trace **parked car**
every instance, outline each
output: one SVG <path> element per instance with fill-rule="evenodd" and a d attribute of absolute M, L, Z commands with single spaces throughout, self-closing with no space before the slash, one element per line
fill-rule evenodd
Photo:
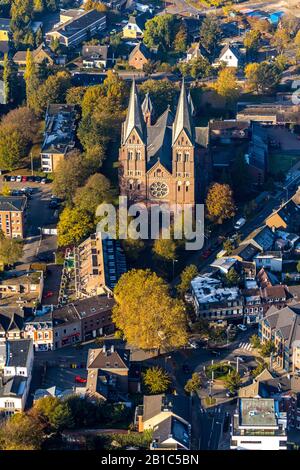
<path fill-rule="evenodd" d="M 211 250 L 207 249 L 209 250 L 205 250 L 201 255 L 201 258 L 206 259 L 211 255 Z"/>
<path fill-rule="evenodd" d="M 27 178 L 27 182 L 34 182 L 35 181 L 34 176 L 28 176 Z"/>
<path fill-rule="evenodd" d="M 232 392 L 231 391 L 227 391 L 226 393 L 226 397 L 231 397 L 229 398 L 237 396 L 237 392 L 236 391 Z"/>
<path fill-rule="evenodd" d="M 246 219 L 242 217 L 243 218 L 241 218 L 234 224 L 234 228 L 237 230 L 241 228 L 246 222 Z"/>
<path fill-rule="evenodd" d="M 22 182 L 22 176 L 20 175 L 19 174 L 16 178 L 16 182 Z"/>
<path fill-rule="evenodd" d="M 238 328 L 242 331 L 246 331 L 247 330 L 247 326 L 242 324 L 238 324 L 237 327 Z"/>
<path fill-rule="evenodd" d="M 11 176 L 10 179 L 11 182 L 15 182 L 16 181 L 16 177 L 15 176 Z"/>
<path fill-rule="evenodd" d="M 80 376 L 75 376 L 75 382 L 78 383 L 85 384 L 87 381 L 88 380 Z"/>
<path fill-rule="evenodd" d="M 34 182 L 39 183 L 41 182 L 41 177 L 39 176 L 35 176 L 34 178 Z"/>
<path fill-rule="evenodd" d="M 7 182 L 11 181 L 11 176 L 9 175 L 5 175 L 3 178 L 3 180 Z"/>
<path fill-rule="evenodd" d="M 58 206 L 58 204 L 56 200 L 54 199 L 50 201 L 49 206 L 50 209 L 56 209 Z"/>
<path fill-rule="evenodd" d="M 22 180 L 20 181 L 24 182 L 27 182 L 27 176 L 22 176 Z"/>
<path fill-rule="evenodd" d="M 47 183 L 47 179 L 46 178 L 42 178 L 41 180 L 41 184 L 46 184 Z"/>

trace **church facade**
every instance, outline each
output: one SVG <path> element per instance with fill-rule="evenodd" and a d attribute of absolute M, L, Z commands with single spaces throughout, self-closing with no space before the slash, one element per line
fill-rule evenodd
<path fill-rule="evenodd" d="M 206 185 L 205 170 L 207 154 L 208 129 L 195 127 L 193 121 L 194 108 L 191 97 L 183 80 L 175 117 L 169 107 L 154 123 L 155 110 L 148 93 L 141 105 L 135 82 L 133 80 L 126 120 L 122 125 L 121 146 L 119 153 L 119 173 L 120 193 L 127 196 L 131 202 L 181 204 L 190 204 L 194 205 L 202 199 Z"/>

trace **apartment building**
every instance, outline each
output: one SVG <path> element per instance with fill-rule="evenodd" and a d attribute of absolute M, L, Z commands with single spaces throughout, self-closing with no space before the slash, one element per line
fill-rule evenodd
<path fill-rule="evenodd" d="M 230 448 L 236 450 L 287 450 L 287 414 L 279 411 L 279 404 L 278 400 L 270 398 L 240 398 L 238 402 L 237 408 L 233 418 L 231 434 L 231 443 Z"/>
<path fill-rule="evenodd" d="M 11 272 L 0 280 L 0 306 L 11 306 L 9 307 L 18 306 L 23 306 L 27 308 L 35 308 L 41 301 L 44 283 L 43 271 L 15 271 Z"/>
<path fill-rule="evenodd" d="M 26 208 L 27 206 L 27 200 L 26 196 L 0 196 L 0 228 L 6 237 L 11 238 L 24 238 L 25 236 Z"/>
<path fill-rule="evenodd" d="M 60 44 L 68 48 L 75 47 L 84 41 L 102 31 L 106 29 L 106 15 L 94 9 L 95 10 L 83 11 L 81 10 L 79 14 L 71 15 L 69 19 L 61 23 L 56 27 L 53 28 L 50 32 L 46 33 L 46 42 L 50 43 L 52 39 L 58 39 Z M 67 12 L 63 12 L 63 19 L 66 19 Z"/>
<path fill-rule="evenodd" d="M 19 340 L 9 340 L 4 343 L 0 344 L 0 411 L 5 417 L 24 410 L 29 391 L 31 381 L 33 364 L 33 345 L 31 340 L 27 339 L 23 339 Z"/>
<path fill-rule="evenodd" d="M 54 173 L 58 165 L 75 146 L 76 117 L 75 106 L 63 104 L 49 104 L 46 112 L 45 121 L 45 126 L 44 139 L 41 151 L 41 169 L 46 173 Z"/>
<path fill-rule="evenodd" d="M 191 285 L 192 296 L 196 314 L 199 317 L 210 320 L 214 320 L 235 318 L 239 318 L 243 317 L 243 299 L 239 287 L 223 287 L 221 280 L 203 276 L 198 276 L 192 280 Z"/>
<path fill-rule="evenodd" d="M 280 368 L 287 372 L 296 372 L 300 371 L 300 304 L 289 305 L 279 310 L 273 307 L 269 310 L 264 318 L 260 321 L 258 334 L 262 342 L 265 342 L 271 340 L 275 343 L 276 351 L 273 358 L 274 363 Z"/>
<path fill-rule="evenodd" d="M 121 275 L 126 272 L 126 262 L 124 254 L 119 242 L 105 237 L 99 232 L 93 234 L 75 249 L 75 262 L 76 274 L 75 283 L 78 297 L 84 297 L 102 294 L 113 289 Z"/>

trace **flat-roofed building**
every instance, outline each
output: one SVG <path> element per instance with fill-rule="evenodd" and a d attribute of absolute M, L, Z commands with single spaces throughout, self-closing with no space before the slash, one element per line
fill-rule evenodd
<path fill-rule="evenodd" d="M 278 400 L 267 398 L 242 398 L 238 400 L 237 409 L 233 418 L 230 449 L 238 450 L 287 450 L 287 414 L 279 411 L 279 404 Z"/>
<path fill-rule="evenodd" d="M 87 40 L 89 36 L 93 36 L 106 29 L 106 15 L 94 9 L 87 11 L 82 11 L 77 15 L 71 17 L 68 21 L 64 21 L 56 27 L 46 34 L 46 40 L 49 44 L 52 39 L 58 39 L 60 44 L 66 47 L 74 47 Z M 65 19 L 66 11 L 63 16 L 63 20 Z"/>
<path fill-rule="evenodd" d="M 65 159 L 66 155 L 75 148 L 76 113 L 75 106 L 63 104 L 50 104 L 46 110 L 44 139 L 41 151 L 41 165 L 42 171 L 49 173 L 54 172 L 61 161 Z"/>

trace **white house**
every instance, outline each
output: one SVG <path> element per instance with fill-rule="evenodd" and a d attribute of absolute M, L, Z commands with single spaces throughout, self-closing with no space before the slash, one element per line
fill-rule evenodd
<path fill-rule="evenodd" d="M 225 63 L 227 67 L 232 67 L 236 68 L 240 66 L 241 60 L 241 55 L 239 49 L 235 46 L 228 44 L 221 50 L 221 52 L 218 59 L 218 63 Z"/>
<path fill-rule="evenodd" d="M 270 270 L 274 272 L 282 272 L 282 265 L 283 263 L 282 258 L 282 254 L 283 253 L 275 251 L 277 252 L 269 252 L 261 253 L 257 254 L 254 258 L 254 261 L 258 272 L 261 268 L 265 268 Z"/>
<path fill-rule="evenodd" d="M 279 403 L 277 399 L 253 398 L 242 398 L 238 400 L 237 410 L 234 415 L 233 420 L 231 434 L 231 443 L 230 448 L 236 450 L 287 450 L 287 414 L 279 411 Z"/>
<path fill-rule="evenodd" d="M 4 343 L 0 345 L 0 368 L 2 371 L 2 375 L 0 385 L 0 411 L 6 415 L 10 415 L 24 410 L 29 391 L 31 381 L 34 355 L 33 350 L 33 342 L 29 339 L 20 339 L 16 340 L 8 340 Z"/>

